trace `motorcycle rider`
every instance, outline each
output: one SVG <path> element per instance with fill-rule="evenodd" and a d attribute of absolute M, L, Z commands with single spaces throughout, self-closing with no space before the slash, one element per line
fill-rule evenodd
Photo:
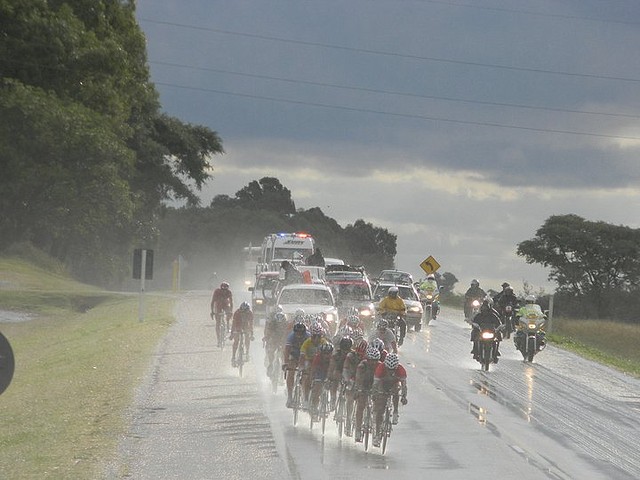
<path fill-rule="evenodd" d="M 294 325 L 291 332 L 288 336 L 285 345 L 283 357 L 283 363 L 282 367 L 285 372 L 287 388 L 287 400 L 286 404 L 287 408 L 292 408 L 292 395 L 294 379 L 295 379 L 294 373 L 299 362 L 300 356 L 300 349 L 302 345 L 310 336 L 310 335 L 305 324 L 301 322 Z"/>
<path fill-rule="evenodd" d="M 306 259 L 306 265 L 310 266 L 314 266 L 325 267 L 325 261 L 320 249 L 321 248 L 316 248 L 314 252 Z"/>
<path fill-rule="evenodd" d="M 481 330 L 487 328 L 496 329 L 501 326 L 501 321 L 498 314 L 491 306 L 488 300 L 484 300 L 480 307 L 480 311 L 472 320 L 472 328 L 470 340 L 473 342 L 473 348 L 471 352 L 474 356 L 475 361 L 479 359 L 479 351 L 478 338 Z M 494 364 L 498 362 L 498 357 L 501 355 L 498 348 L 496 348 L 496 352 L 493 360 Z M 496 338 L 498 342 L 498 346 L 501 339 L 500 331 L 496 331 Z"/>
<path fill-rule="evenodd" d="M 480 288 L 478 280 L 473 279 L 470 284 L 469 289 L 465 292 L 464 312 L 465 318 L 469 319 L 471 314 L 472 308 L 471 303 L 475 300 L 482 301 L 486 296 L 486 292 Z"/>
<path fill-rule="evenodd" d="M 234 312 L 229 340 L 233 339 L 232 356 L 232 366 L 236 368 L 236 354 L 240 337 L 240 331 L 244 332 L 245 350 L 245 360 L 248 360 L 250 343 L 254 338 L 254 318 L 250 306 L 247 302 L 242 302 L 239 308 Z"/>
<path fill-rule="evenodd" d="M 538 330 L 538 344 L 541 350 L 545 345 L 545 339 L 544 324 L 546 317 L 541 308 L 536 302 L 536 297 L 530 294 L 525 297 L 525 304 L 517 311 L 516 316 L 518 320 L 523 319 L 531 319 L 541 326 Z M 518 349 L 521 350 L 521 343 L 524 338 L 524 333 L 520 321 L 517 321 L 516 328 L 517 331 L 514 337 L 514 341 Z"/>
<path fill-rule="evenodd" d="M 499 292 L 492 298 L 494 305 L 497 305 L 500 299 L 505 293 L 507 288 L 511 288 L 510 284 L 507 282 L 502 282 L 504 283 L 500 286 L 502 287 L 502 291 Z"/>
<path fill-rule="evenodd" d="M 355 379 L 356 403 L 355 426 L 354 424 L 355 438 L 355 442 L 362 442 L 363 413 L 367 402 L 367 397 L 370 393 L 373 385 L 374 373 L 380 363 L 380 352 L 375 346 L 369 346 L 366 351 L 366 357 L 358 364 Z"/>
<path fill-rule="evenodd" d="M 507 314 L 506 310 L 507 306 L 511 306 L 514 320 L 517 309 L 518 300 L 514 293 L 512 288 L 507 284 L 504 291 L 494 297 L 494 304 L 496 309 L 500 315 L 502 323 L 505 324 Z M 512 324 L 509 328 L 513 328 Z M 495 300 L 497 297 L 497 301 Z"/>
<path fill-rule="evenodd" d="M 421 298 L 426 298 L 427 295 L 431 295 L 432 299 L 432 317 L 434 320 L 439 313 L 440 309 L 439 302 L 436 295 L 439 293 L 438 285 L 434 274 L 429 274 L 424 281 L 420 284 L 419 289 L 420 294 Z"/>
<path fill-rule="evenodd" d="M 284 346 L 289 332 L 287 329 L 286 315 L 282 312 L 276 312 L 272 317 L 267 319 L 265 323 L 264 332 L 262 340 L 265 348 L 265 360 L 267 371 L 267 375 L 271 376 L 271 370 L 277 349 Z"/>
<path fill-rule="evenodd" d="M 398 403 L 401 395 L 402 406 L 407 404 L 407 383 L 406 385 L 407 374 L 405 369 L 400 363 L 397 353 L 389 353 L 383 362 L 378 365 L 374 373 L 374 380 L 372 388 L 372 392 L 374 401 L 375 423 L 375 432 L 373 440 L 373 446 L 379 446 L 381 441 L 381 425 L 388 395 L 392 395 L 393 409 L 392 420 L 392 424 L 398 424 Z"/>
<path fill-rule="evenodd" d="M 387 315 L 399 315 L 399 337 L 397 343 L 398 346 L 402 345 L 406 332 L 407 327 L 405 319 L 406 311 L 406 306 L 403 299 L 399 295 L 399 290 L 397 286 L 391 286 L 388 290 L 387 295 L 378 303 L 377 311 L 383 318 Z"/>
<path fill-rule="evenodd" d="M 216 333 L 220 331 L 220 337 L 217 339 L 219 347 L 223 336 L 226 335 L 227 331 L 230 326 L 228 321 L 233 311 L 233 295 L 230 289 L 229 282 L 223 281 L 218 288 L 215 289 L 212 295 L 211 304 L 211 311 L 210 315 L 212 319 L 215 319 L 216 323 Z M 227 323 L 224 327 L 224 332 L 220 328 L 220 323 L 222 319 L 222 315 L 215 315 L 223 312 L 226 317 Z"/>

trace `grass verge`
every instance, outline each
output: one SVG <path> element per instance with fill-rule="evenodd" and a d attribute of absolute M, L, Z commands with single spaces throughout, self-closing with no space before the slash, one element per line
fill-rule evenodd
<path fill-rule="evenodd" d="M 12 345 L 16 366 L 12 383 L 0 397 L 0 477 L 15 479 L 77 479 L 100 478 L 106 461 L 115 455 L 118 442 L 127 427 L 124 413 L 133 400 L 134 391 L 146 372 L 151 355 L 173 321 L 173 299 L 146 294 L 144 322 L 138 321 L 138 297 L 86 290 L 84 294 L 57 292 L 21 292 L 15 289 L 11 292 L 3 291 L 0 300 L 4 309 L 7 303 L 17 309 L 32 306 L 29 310 L 39 312 L 38 318 L 27 322 L 1 325 L 2 332 Z"/>
<path fill-rule="evenodd" d="M 549 340 L 556 345 L 563 348 L 574 352 L 584 357 L 615 368 L 623 372 L 640 378 L 640 329 L 640 325 L 598 320 L 578 320 L 559 318 L 554 318 L 552 332 L 548 336 Z"/>

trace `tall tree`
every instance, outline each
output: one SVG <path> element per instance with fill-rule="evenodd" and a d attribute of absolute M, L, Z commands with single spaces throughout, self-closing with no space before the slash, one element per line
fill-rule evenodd
<path fill-rule="evenodd" d="M 517 254 L 524 257 L 528 263 L 538 263 L 550 268 L 549 278 L 558 284 L 558 291 L 577 296 L 587 297 L 594 301 L 598 315 L 603 316 L 608 308 L 607 298 L 609 292 L 617 290 L 627 292 L 638 289 L 640 278 L 640 229 L 636 229 L 599 222 L 588 221 L 576 215 L 550 216 L 538 231 L 533 239 L 521 242 L 517 247 Z"/>
<path fill-rule="evenodd" d="M 277 178 L 269 177 L 264 177 L 257 181 L 252 181 L 236 193 L 235 196 L 239 205 L 246 208 L 257 208 L 277 211 L 283 214 L 292 214 L 296 211 L 294 203 L 292 199 L 290 190 L 283 186 Z"/>
<path fill-rule="evenodd" d="M 397 236 L 391 233 L 387 230 L 368 223 L 361 219 L 357 219 L 353 224 L 348 224 L 345 228 L 345 235 L 351 252 L 351 256 L 353 263 L 367 266 L 371 273 L 375 273 L 385 269 L 394 268 L 394 259 L 397 252 Z"/>

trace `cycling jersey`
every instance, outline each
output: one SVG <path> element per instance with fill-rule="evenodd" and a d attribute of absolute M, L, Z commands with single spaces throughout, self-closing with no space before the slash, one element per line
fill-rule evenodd
<path fill-rule="evenodd" d="M 402 382 L 406 381 L 407 375 L 405 368 L 399 364 L 395 370 L 391 370 L 386 367 L 383 362 L 376 367 L 374 374 L 374 379 L 378 384 L 378 388 L 385 393 L 396 393 L 401 383 Z"/>

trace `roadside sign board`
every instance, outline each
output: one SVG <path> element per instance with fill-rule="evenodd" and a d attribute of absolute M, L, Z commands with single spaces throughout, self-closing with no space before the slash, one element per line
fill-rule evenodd
<path fill-rule="evenodd" d="M 430 256 L 424 260 L 420 265 L 420 266 L 427 274 L 431 274 L 436 272 L 440 267 L 440 265 L 435 259 L 433 256 Z"/>

